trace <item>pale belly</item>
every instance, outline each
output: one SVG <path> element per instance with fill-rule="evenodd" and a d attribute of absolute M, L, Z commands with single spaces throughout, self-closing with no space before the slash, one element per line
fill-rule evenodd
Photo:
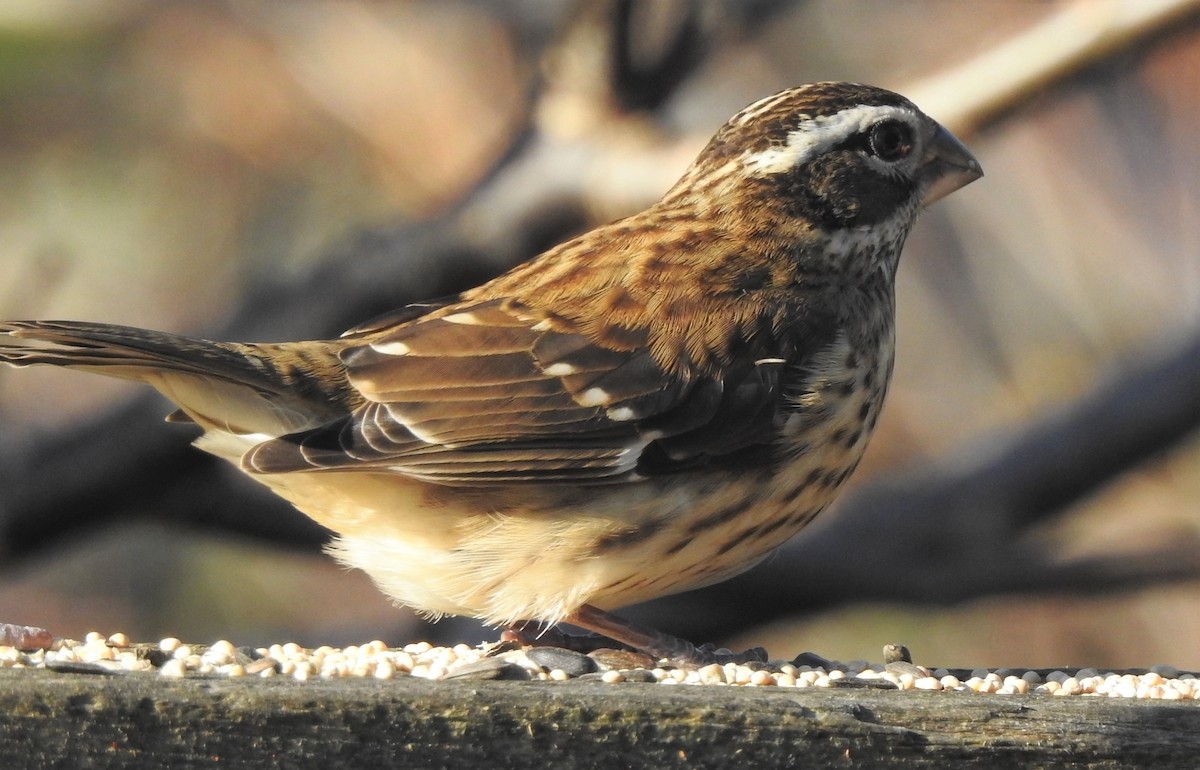
<path fill-rule="evenodd" d="M 770 469 L 727 471 L 699 470 L 624 485 L 463 487 L 436 486 L 397 475 L 347 472 L 296 473 L 254 476 L 338 536 L 329 549 L 343 564 L 366 571 L 392 600 L 431 615 L 462 614 L 500 625 L 530 619 L 555 622 L 585 603 L 609 609 L 720 581 L 748 569 L 802 529 L 831 502 L 863 454 L 886 388 L 890 357 L 882 368 L 868 360 L 860 373 L 839 370 L 837 378 L 813 378 L 814 386 L 801 395 L 802 407 L 783 425 L 776 461 Z M 847 377 L 863 377 L 869 367 L 877 380 L 872 387 L 844 388 Z M 201 447 L 236 458 L 234 448 L 220 452 L 202 440 Z"/>

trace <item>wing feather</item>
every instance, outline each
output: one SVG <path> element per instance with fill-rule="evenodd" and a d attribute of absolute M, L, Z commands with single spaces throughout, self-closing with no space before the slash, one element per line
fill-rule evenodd
<path fill-rule="evenodd" d="M 449 306 L 432 314 L 363 334 L 340 354 L 350 382 L 365 402 L 346 417 L 319 428 L 270 440 L 252 449 L 242 460 L 248 470 L 263 473 L 332 470 L 395 472 L 442 484 L 548 481 L 603 483 L 669 471 L 773 438 L 779 401 L 779 365 L 747 363 L 716 378 L 688 368 L 660 366 L 646 345 L 617 349 L 601 344 L 568 323 L 502 300 Z"/>

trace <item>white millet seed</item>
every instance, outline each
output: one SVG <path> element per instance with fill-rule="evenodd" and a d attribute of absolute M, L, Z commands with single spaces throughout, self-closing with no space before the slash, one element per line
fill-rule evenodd
<path fill-rule="evenodd" d="M 160 675 L 165 677 L 178 678 L 185 677 L 187 673 L 187 669 L 182 660 L 172 658 L 165 662 L 160 669 Z"/>

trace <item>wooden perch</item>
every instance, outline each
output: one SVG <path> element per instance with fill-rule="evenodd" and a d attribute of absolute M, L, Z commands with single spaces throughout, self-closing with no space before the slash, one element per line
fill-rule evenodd
<path fill-rule="evenodd" d="M 1058 767 L 1084 768 L 1154 766 L 1163 770 L 1194 767 L 1200 748 L 1200 709 L 1191 703 L 1076 697 L 1014 696 L 818 688 L 794 689 L 698 686 L 610 685 L 594 682 L 431 682 L 419 679 L 322 681 L 169 679 L 158 676 L 90 676 L 26 670 L 2 670 L 0 678 L 0 762 L 9 767 L 114 767 L 281 766 L 301 768 L 424 767 L 875 767 L 887 768 Z"/>

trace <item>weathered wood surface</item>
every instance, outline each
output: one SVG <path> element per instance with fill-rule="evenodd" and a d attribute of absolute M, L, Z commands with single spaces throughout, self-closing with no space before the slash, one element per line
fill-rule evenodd
<path fill-rule="evenodd" d="M 588 682 L 431 682 L 419 679 L 321 681 L 198 679 L 172 680 L 152 675 L 101 676 L 0 670 L 0 767 L 174 768 L 263 766 L 293 768 L 444 767 L 448 768 L 627 767 L 1068 767 L 1072 768 L 1195 767 L 1200 756 L 1200 703 L 1116 700 L 1089 697 L 1005 696 L 942 692 L 669 686 Z"/>

